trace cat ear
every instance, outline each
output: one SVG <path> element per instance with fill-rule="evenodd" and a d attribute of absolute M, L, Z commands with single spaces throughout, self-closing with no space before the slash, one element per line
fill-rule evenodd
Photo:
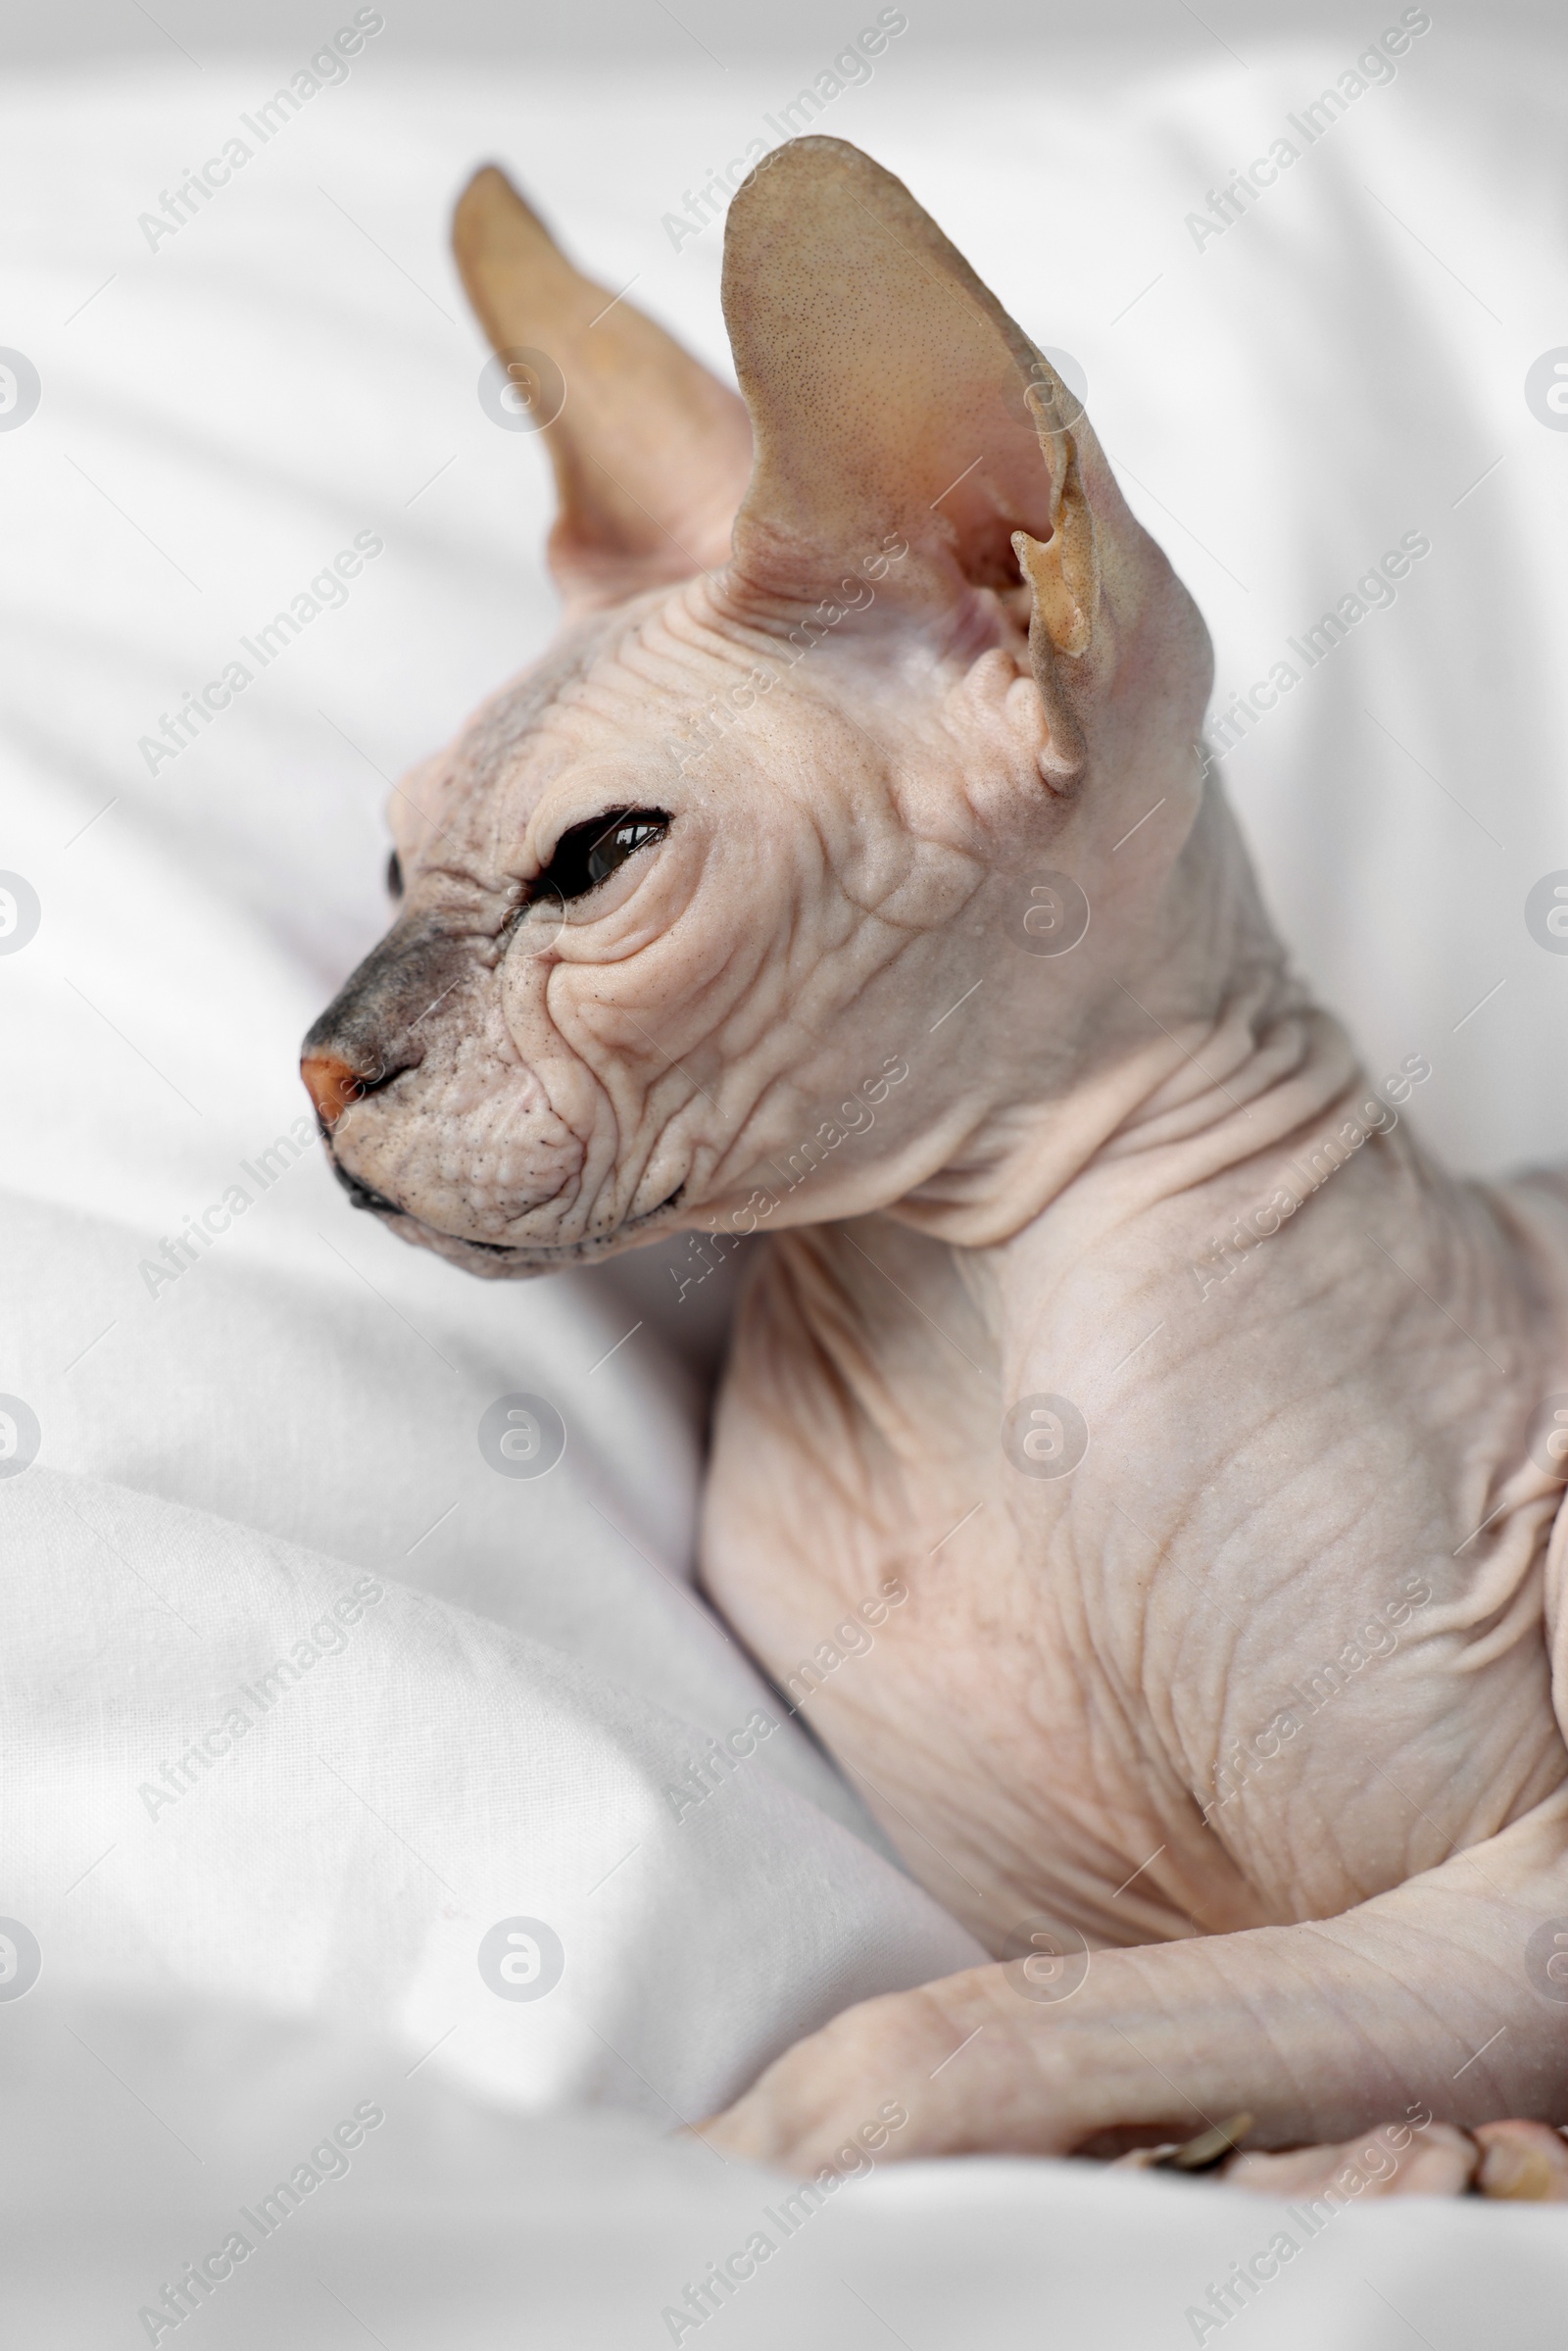
<path fill-rule="evenodd" d="M 777 148 L 741 186 L 727 217 L 722 297 L 741 388 L 751 414 L 757 460 L 733 534 L 735 592 L 797 602 L 823 596 L 849 565 L 900 542 L 907 548 L 876 594 L 949 617 L 978 590 L 1028 587 L 1032 599 L 1031 662 L 1063 772 L 1084 760 L 1083 697 L 1092 682 L 1103 683 L 1150 592 L 1175 584 L 1163 558 L 1127 509 L 1078 400 L 899 180 L 847 142 L 812 135 Z"/>
<path fill-rule="evenodd" d="M 452 230 L 456 262 L 470 303 L 495 351 L 509 364 L 508 401 L 540 431 L 555 468 L 559 508 L 548 556 L 569 612 L 592 610 L 660 583 L 672 583 L 722 563 L 751 465 L 751 432 L 742 401 L 651 319 L 577 269 L 499 169 L 489 165 L 477 172 L 457 204 Z"/>

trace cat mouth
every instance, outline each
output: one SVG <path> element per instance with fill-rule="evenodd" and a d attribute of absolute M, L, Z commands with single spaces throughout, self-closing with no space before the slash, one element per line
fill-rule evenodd
<path fill-rule="evenodd" d="M 587 1262 L 618 1248 L 678 1206 L 684 1192 L 684 1179 L 667 1198 L 650 1209 L 570 1244 L 493 1243 L 455 1234 L 422 1218 L 354 1175 L 339 1160 L 327 1142 L 327 1153 L 334 1175 L 356 1209 L 376 1215 L 412 1245 L 423 1247 L 472 1270 L 496 1274 L 544 1270 Z"/>

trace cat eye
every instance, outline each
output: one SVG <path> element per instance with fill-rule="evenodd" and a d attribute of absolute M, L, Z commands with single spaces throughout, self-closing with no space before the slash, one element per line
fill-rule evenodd
<path fill-rule="evenodd" d="M 394 899 L 402 899 L 405 889 L 405 881 L 398 852 L 394 849 L 389 856 L 385 873 L 385 884 L 388 894 Z"/>
<path fill-rule="evenodd" d="M 566 831 L 559 841 L 550 861 L 531 888 L 533 897 L 558 897 L 565 902 L 581 898 L 604 882 L 640 850 L 663 840 L 669 828 L 670 816 L 662 810 L 612 809 Z"/>

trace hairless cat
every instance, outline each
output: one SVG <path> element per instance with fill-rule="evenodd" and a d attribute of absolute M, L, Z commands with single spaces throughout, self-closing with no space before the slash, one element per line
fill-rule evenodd
<path fill-rule="evenodd" d="M 810 2171 L 894 2096 L 910 2118 L 886 2152 L 1126 2150 L 1247 2110 L 1254 2141 L 1232 2175 L 1297 2186 L 1336 2154 L 1270 2155 L 1384 2126 L 1415 2151 L 1414 2184 L 1563 2195 L 1568 2096 L 1568 1177 L 1460 1184 L 1435 1167 L 1406 1123 L 1421 1055 L 1375 1079 L 1289 967 L 1200 738 L 1212 659 L 1199 610 L 1124 501 L 1078 400 L 899 181 L 849 144 L 807 136 L 760 164 L 728 212 L 722 295 L 741 397 L 569 263 L 497 170 L 479 171 L 457 209 L 457 259 L 512 400 L 545 435 L 560 494 L 549 557 L 565 605 L 557 644 L 394 794 L 396 922 L 307 1038 L 303 1069 L 342 1183 L 399 1235 L 485 1277 L 525 1278 L 677 1233 L 766 1236 L 755 1246 L 717 1411 L 701 1555 L 706 1592 L 859 1788 L 907 1866 L 995 1954 L 992 1965 L 852 2009 L 782 2056 L 706 2133 L 722 2150 Z M 848 1658 L 826 1634 L 854 1619 L 876 1629 Z"/>

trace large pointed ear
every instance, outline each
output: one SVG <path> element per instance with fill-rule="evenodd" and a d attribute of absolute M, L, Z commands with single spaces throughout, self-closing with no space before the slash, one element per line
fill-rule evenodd
<path fill-rule="evenodd" d="M 1118 643 L 1165 561 L 1127 510 L 1078 401 L 900 181 L 847 142 L 811 135 L 777 148 L 744 183 L 728 211 L 722 297 L 741 387 L 752 416 L 758 456 L 734 535 L 736 591 L 800 601 L 826 594 L 845 566 L 902 537 L 909 549 L 878 594 L 947 612 L 980 589 L 1031 589 L 1031 661 L 1052 733 L 1053 764 L 1065 776 L 1084 764 L 1083 703 L 1090 681 L 1107 682 Z"/>
<path fill-rule="evenodd" d="M 645 588 L 694 575 L 723 563 L 751 465 L 751 432 L 743 403 L 655 322 L 575 269 L 500 170 L 490 165 L 478 171 L 457 205 L 452 231 L 456 260 L 468 299 L 496 353 L 511 363 L 523 415 L 531 404 L 554 465 L 560 509 L 548 549 L 568 612 L 594 609 Z"/>

